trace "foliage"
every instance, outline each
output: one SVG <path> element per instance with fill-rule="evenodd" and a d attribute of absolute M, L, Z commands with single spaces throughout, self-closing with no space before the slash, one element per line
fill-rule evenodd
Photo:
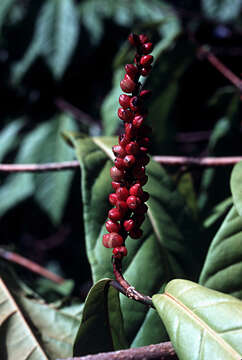
<path fill-rule="evenodd" d="M 1 96 L 0 163 L 35 164 L 79 160 L 81 169 L 38 173 L 0 173 L 0 213 L 1 247 L 20 254 L 68 279 L 61 285 L 54 284 L 0 258 L 0 335 L 1 357 L 11 359 L 33 359 L 55 359 L 159 343 L 171 339 L 180 359 L 210 358 L 237 359 L 242 358 L 241 339 L 241 242 L 242 220 L 241 163 L 236 165 L 231 175 L 231 167 L 200 169 L 161 166 L 152 160 L 146 169 L 150 179 L 145 188 L 150 194 L 148 215 L 143 227 L 144 235 L 139 241 L 127 239 L 128 255 L 123 262 L 123 272 L 128 281 L 140 291 L 152 297 L 156 310 L 130 300 L 111 286 L 112 275 L 111 251 L 102 246 L 101 239 L 109 206 L 108 195 L 111 191 L 109 172 L 113 158 L 111 148 L 116 142 L 121 129 L 117 114 L 120 78 L 124 75 L 123 65 L 132 61 L 133 55 L 126 39 L 131 31 L 146 32 L 154 43 L 154 65 L 150 77 L 140 79 L 153 93 L 148 105 L 149 113 L 147 120 L 153 129 L 151 155 L 217 156 L 241 156 L 241 142 L 240 97 L 225 77 L 199 56 L 200 45 L 206 45 L 237 75 L 241 71 L 241 1 L 213 0 L 190 1 L 128 0 L 54 0 L 34 1 L 0 0 L 0 48 Z"/>

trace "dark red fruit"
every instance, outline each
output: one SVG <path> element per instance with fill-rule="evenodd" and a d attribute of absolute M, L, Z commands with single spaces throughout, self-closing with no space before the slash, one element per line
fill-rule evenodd
<path fill-rule="evenodd" d="M 141 201 L 139 197 L 133 196 L 132 195 L 128 197 L 126 201 L 127 204 L 130 209 L 133 210 L 137 209 L 141 204 Z"/>
<path fill-rule="evenodd" d="M 151 55 L 145 55 L 141 57 L 140 63 L 143 67 L 147 67 L 147 66 L 151 65 L 151 64 L 153 61 L 153 56 Z"/>
<path fill-rule="evenodd" d="M 122 158 L 126 155 L 126 151 L 125 150 L 122 146 L 118 145 L 116 145 L 112 147 L 112 150 L 115 156 L 118 157 Z"/>
<path fill-rule="evenodd" d="M 118 111 L 118 115 L 120 119 L 126 122 L 131 122 L 134 116 L 133 112 L 131 110 L 127 109 L 119 108 Z"/>
<path fill-rule="evenodd" d="M 146 100 L 147 99 L 151 96 L 152 92 L 151 90 L 142 90 L 140 93 L 140 97 L 142 100 Z"/>
<path fill-rule="evenodd" d="M 140 166 L 145 166 L 149 163 L 150 159 L 148 155 L 146 154 L 143 155 L 137 159 L 137 165 Z"/>
<path fill-rule="evenodd" d="M 129 169 L 130 168 L 135 164 L 136 160 L 134 156 L 135 155 L 126 155 L 123 160 L 125 168 Z"/>
<path fill-rule="evenodd" d="M 135 213 L 132 218 L 134 221 L 137 228 L 141 226 L 145 219 L 145 218 L 144 214 L 139 214 Z"/>
<path fill-rule="evenodd" d="M 139 36 L 133 33 L 131 33 L 128 37 L 128 39 L 131 45 L 133 46 L 137 46 L 141 43 L 140 42 Z"/>
<path fill-rule="evenodd" d="M 118 188 L 116 192 L 117 198 L 119 200 L 125 201 L 129 195 L 129 192 L 127 188 L 125 187 L 122 187 Z"/>
<path fill-rule="evenodd" d="M 138 146 L 137 142 L 131 141 L 125 148 L 125 149 L 127 153 L 128 154 L 132 155 L 136 155 L 139 151 L 139 144 Z"/>
<path fill-rule="evenodd" d="M 146 204 L 143 203 L 135 209 L 135 212 L 140 215 L 141 215 L 145 214 L 148 210 L 148 208 Z"/>
<path fill-rule="evenodd" d="M 150 42 L 148 42 L 142 45 L 142 51 L 144 54 L 148 54 L 152 52 L 153 48 L 153 44 Z"/>
<path fill-rule="evenodd" d="M 149 39 L 145 34 L 141 34 L 139 35 L 139 39 L 141 43 L 142 44 L 143 44 L 149 41 Z"/>
<path fill-rule="evenodd" d="M 140 71 L 141 75 L 145 77 L 148 76 L 152 69 L 152 66 L 151 65 L 147 65 L 147 66 L 142 68 Z"/>
<path fill-rule="evenodd" d="M 130 101 L 130 106 L 131 110 L 135 112 L 136 111 L 139 109 L 139 104 L 140 106 L 139 102 L 139 98 L 136 96 L 135 96 L 131 98 Z"/>
<path fill-rule="evenodd" d="M 119 246 L 121 247 L 116 247 L 113 249 L 113 253 L 114 257 L 118 259 L 122 259 L 125 255 L 126 257 L 128 252 L 126 247 L 124 246 Z"/>
<path fill-rule="evenodd" d="M 127 212 L 128 208 L 128 206 L 126 202 L 127 201 L 117 200 L 116 205 L 117 208 L 122 215 L 123 215 Z"/>
<path fill-rule="evenodd" d="M 129 232 L 129 236 L 133 239 L 137 239 L 142 237 L 143 232 L 142 230 L 137 228 L 138 229 L 135 229 Z"/>
<path fill-rule="evenodd" d="M 143 178 L 145 175 L 145 168 L 143 167 L 136 166 L 132 171 L 132 175 L 137 179 Z"/>
<path fill-rule="evenodd" d="M 132 64 L 126 64 L 125 66 L 125 70 L 128 75 L 133 79 L 134 79 L 138 72 L 138 70 L 136 66 Z"/>
<path fill-rule="evenodd" d="M 126 232 L 129 232 L 133 230 L 136 226 L 135 221 L 131 219 L 127 220 L 125 220 L 123 224 L 123 226 Z"/>
<path fill-rule="evenodd" d="M 130 76 L 126 74 L 123 80 L 121 80 L 120 85 L 121 89 L 125 92 L 128 93 L 132 93 L 136 87 L 136 83 L 132 80 Z"/>
<path fill-rule="evenodd" d="M 110 169 L 110 175 L 113 180 L 114 181 L 118 182 L 123 180 L 124 176 L 124 171 L 119 169 L 114 166 Z"/>
<path fill-rule="evenodd" d="M 121 186 L 120 182 L 112 181 L 111 184 L 113 189 L 116 190 Z"/>
<path fill-rule="evenodd" d="M 131 188 L 130 186 L 129 193 L 130 195 L 137 196 L 141 198 L 143 196 L 143 192 L 142 188 L 140 184 L 137 184 L 133 185 Z"/>
<path fill-rule="evenodd" d="M 150 143 L 150 138 L 148 137 L 143 137 L 141 138 L 137 141 L 139 145 L 140 146 L 149 147 Z"/>
<path fill-rule="evenodd" d="M 103 236 L 103 245 L 108 248 L 114 248 L 122 245 L 123 243 L 123 239 L 121 235 L 115 232 L 111 232 L 113 233 L 105 234 Z"/>
<path fill-rule="evenodd" d="M 141 115 L 136 115 L 133 120 L 132 123 L 135 128 L 140 128 L 144 123 L 144 117 Z"/>
<path fill-rule="evenodd" d="M 146 174 L 144 177 L 137 180 L 137 184 L 138 183 L 142 186 L 143 186 L 147 183 L 148 179 L 148 177 Z"/>
<path fill-rule="evenodd" d="M 116 193 L 112 193 L 110 194 L 109 195 L 109 202 L 113 205 L 115 205 L 118 199 Z"/>
<path fill-rule="evenodd" d="M 150 197 L 148 193 L 149 192 L 144 191 L 141 197 L 141 200 L 144 202 L 146 202 L 149 198 Z"/>
<path fill-rule="evenodd" d="M 136 130 L 131 123 L 125 123 L 125 137 L 130 140 L 133 139 L 131 138 L 135 136 L 135 134 Z"/>
<path fill-rule="evenodd" d="M 116 222 L 117 221 L 121 220 L 123 216 L 123 212 L 122 214 L 117 208 L 112 208 L 114 209 L 109 210 L 108 214 L 108 218 Z"/>
<path fill-rule="evenodd" d="M 120 224 L 111 220 L 108 220 L 105 224 L 106 228 L 109 233 L 113 232 L 118 233 L 120 229 Z"/>
<path fill-rule="evenodd" d="M 125 94 L 121 94 L 119 97 L 119 104 L 125 109 L 127 109 L 129 106 L 130 101 L 131 97 L 131 96 Z"/>
<path fill-rule="evenodd" d="M 115 166 L 120 170 L 126 169 L 124 168 L 126 167 L 123 159 L 121 158 L 116 158 L 114 162 Z"/>
<path fill-rule="evenodd" d="M 119 145 L 123 147 L 124 149 L 125 147 L 130 141 L 125 135 L 126 134 L 123 134 L 119 135 Z"/>

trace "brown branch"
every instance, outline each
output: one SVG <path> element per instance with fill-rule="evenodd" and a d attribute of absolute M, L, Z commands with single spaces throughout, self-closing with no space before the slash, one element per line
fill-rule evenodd
<path fill-rule="evenodd" d="M 163 165 L 178 166 L 190 166 L 209 167 L 226 166 L 235 165 L 237 162 L 242 161 L 242 156 L 226 157 L 199 157 L 173 156 L 153 156 L 153 160 L 154 160 Z M 68 161 L 66 162 L 51 163 L 41 164 L 0 164 L 0 172 L 7 172 L 11 173 L 20 172 L 44 172 L 59 171 L 70 170 L 81 167 L 78 161 Z"/>
<path fill-rule="evenodd" d="M 2 248 L 0 248 L 0 257 L 4 258 L 6 260 L 10 261 L 14 263 L 22 266 L 33 272 L 34 272 L 58 284 L 60 284 L 64 283 L 65 279 L 53 273 L 39 265 L 32 261 L 27 259 L 20 255 L 16 253 L 8 251 Z"/>
<path fill-rule="evenodd" d="M 123 360 L 179 360 L 171 343 L 172 342 L 165 342 L 159 344 L 146 346 L 137 348 L 133 348 L 126 350 L 118 350 L 120 351 L 102 353 L 73 358 L 63 359 L 61 360 L 118 360 L 116 359 Z"/>
<path fill-rule="evenodd" d="M 204 46 L 203 46 L 199 48 L 198 47 L 198 52 L 199 56 L 205 57 L 222 75 L 226 78 L 237 88 L 240 93 L 242 93 L 242 80 L 236 75 L 219 60 L 209 49 Z"/>
<path fill-rule="evenodd" d="M 113 261 L 113 270 L 116 280 L 119 285 L 118 288 L 115 283 L 116 282 L 111 282 L 111 285 L 116 288 L 120 291 L 120 286 L 122 290 L 121 292 L 126 296 L 134 300 L 142 303 L 149 306 L 154 307 L 152 301 L 152 299 L 148 296 L 144 295 L 139 292 L 124 279 L 122 272 L 122 261 L 114 258 Z"/>

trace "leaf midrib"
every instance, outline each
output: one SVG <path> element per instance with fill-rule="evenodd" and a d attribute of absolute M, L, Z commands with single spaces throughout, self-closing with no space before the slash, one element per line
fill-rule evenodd
<path fill-rule="evenodd" d="M 176 305 L 186 312 L 187 315 L 198 323 L 201 327 L 201 328 L 206 330 L 211 336 L 213 338 L 227 351 L 233 355 L 237 360 L 241 360 L 241 357 L 239 353 L 232 348 L 230 344 L 229 344 L 210 327 L 198 316 L 193 312 L 185 305 L 172 295 L 170 293 L 166 292 L 162 295 L 160 296 L 166 296 L 171 299 L 171 301 L 175 302 Z"/>

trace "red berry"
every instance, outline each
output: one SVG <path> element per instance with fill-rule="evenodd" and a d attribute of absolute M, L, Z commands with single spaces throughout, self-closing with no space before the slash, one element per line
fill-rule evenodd
<path fill-rule="evenodd" d="M 113 253 L 114 257 L 118 259 L 122 259 L 123 256 L 127 256 L 127 248 L 124 246 L 119 246 L 121 247 L 116 247 L 113 249 Z"/>
<path fill-rule="evenodd" d="M 129 191 L 130 195 L 137 196 L 141 198 L 143 196 L 143 192 L 142 188 L 140 184 L 136 184 L 134 185 L 131 187 L 130 187 Z"/>
<path fill-rule="evenodd" d="M 125 123 L 125 134 L 126 138 L 130 140 L 131 139 L 135 136 L 135 129 L 131 123 Z"/>
<path fill-rule="evenodd" d="M 132 123 L 135 128 L 140 128 L 144 123 L 144 117 L 141 115 L 136 115 L 133 120 Z"/>
<path fill-rule="evenodd" d="M 137 181 L 137 183 L 138 183 L 142 186 L 144 186 L 147 182 L 148 180 L 148 176 L 146 174 L 143 178 L 139 178 Z"/>
<path fill-rule="evenodd" d="M 125 109 L 127 109 L 129 107 L 129 103 L 131 98 L 131 96 L 125 94 L 121 94 L 119 97 L 119 104 Z"/>
<path fill-rule="evenodd" d="M 123 239 L 121 235 L 115 232 L 111 232 L 113 233 L 105 234 L 103 236 L 103 245 L 108 248 L 112 248 L 120 246 L 123 244 Z"/>
<path fill-rule="evenodd" d="M 126 202 L 128 206 L 131 210 L 135 210 L 137 207 L 141 205 L 141 201 L 139 197 L 133 196 L 132 195 L 128 197 L 126 201 Z"/>
<path fill-rule="evenodd" d="M 131 219 L 127 220 L 125 220 L 123 224 L 123 226 L 126 232 L 129 232 L 134 229 L 136 225 L 135 226 L 135 221 Z"/>
<path fill-rule="evenodd" d="M 123 160 L 125 168 L 130 168 L 134 165 L 136 160 L 135 159 L 134 155 L 126 155 Z"/>
<path fill-rule="evenodd" d="M 119 200 L 125 201 L 129 195 L 129 192 L 127 188 L 125 187 L 122 187 L 118 188 L 116 192 L 117 198 Z"/>
<path fill-rule="evenodd" d="M 132 64 L 126 64 L 125 66 L 125 70 L 128 75 L 133 79 L 134 79 L 138 72 L 138 70 L 136 66 Z"/>
<path fill-rule="evenodd" d="M 116 145 L 112 147 L 112 150 L 115 156 L 118 157 L 123 158 L 126 154 L 126 152 L 123 147 L 119 145 Z"/>
<path fill-rule="evenodd" d="M 136 86 L 136 83 L 132 80 L 130 76 L 126 74 L 123 80 L 121 80 L 120 85 L 121 88 L 124 92 L 128 93 L 132 93 L 134 90 Z"/>
<path fill-rule="evenodd" d="M 110 194 L 109 195 L 109 202 L 113 205 L 115 205 L 118 199 L 116 193 L 112 193 Z"/>
<path fill-rule="evenodd" d="M 150 143 L 150 138 L 148 137 L 143 137 L 139 139 L 138 142 L 139 146 L 148 147 L 149 147 Z"/>
<path fill-rule="evenodd" d="M 151 55 L 145 55 L 141 57 L 140 63 L 143 67 L 147 67 L 149 64 L 150 66 L 153 61 L 153 56 Z"/>
<path fill-rule="evenodd" d="M 125 164 L 123 159 L 121 158 L 116 158 L 114 162 L 115 166 L 120 170 L 121 170 L 125 169 Z"/>
<path fill-rule="evenodd" d="M 123 215 L 127 212 L 128 208 L 128 206 L 126 202 L 127 201 L 117 200 L 116 206 L 119 212 Z"/>
<path fill-rule="evenodd" d="M 139 98 L 136 96 L 135 96 L 131 98 L 130 101 L 130 106 L 131 110 L 135 111 L 134 112 L 138 110 L 139 108 L 139 104 L 140 106 L 139 102 Z"/>
<path fill-rule="evenodd" d="M 133 112 L 131 110 L 127 109 L 119 108 L 118 111 L 118 115 L 120 119 L 126 122 L 131 122 L 134 116 Z"/>
<path fill-rule="evenodd" d="M 148 155 L 146 154 L 143 155 L 137 159 L 137 165 L 141 166 L 145 166 L 149 163 L 150 159 Z"/>
<path fill-rule="evenodd" d="M 124 177 L 124 171 L 119 169 L 114 166 L 110 169 L 110 175 L 113 180 L 117 182 L 122 181 Z"/>
<path fill-rule="evenodd" d="M 153 44 L 150 42 L 148 42 L 142 45 L 142 51 L 144 54 L 148 54 L 152 52 L 153 48 Z"/>
<path fill-rule="evenodd" d="M 131 141 L 125 148 L 125 149 L 128 154 L 135 155 L 139 152 L 139 147 L 137 143 L 138 142 Z"/>
<path fill-rule="evenodd" d="M 141 34 L 139 35 L 139 39 L 141 43 L 142 44 L 143 44 L 149 41 L 149 39 L 145 34 Z"/>
<path fill-rule="evenodd" d="M 119 145 L 125 148 L 125 147 L 129 142 L 131 140 L 127 139 L 128 138 L 124 135 L 126 134 L 122 134 L 120 135 L 119 136 Z"/>
<path fill-rule="evenodd" d="M 146 204 L 142 203 L 142 204 L 138 206 L 135 210 L 136 213 L 140 215 L 141 215 L 145 214 L 148 210 L 148 208 Z"/>
<path fill-rule="evenodd" d="M 122 185 L 118 182 L 114 181 L 113 181 L 111 183 L 113 189 L 116 190 Z"/>
<path fill-rule="evenodd" d="M 135 213 L 132 218 L 135 223 L 135 224 L 137 228 L 141 226 L 145 219 L 145 218 L 144 214 L 139 214 Z"/>
<path fill-rule="evenodd" d="M 131 33 L 128 37 L 128 39 L 131 45 L 134 46 L 138 46 L 140 42 L 139 36 L 133 33 Z"/>
<path fill-rule="evenodd" d="M 141 75 L 145 77 L 146 76 L 148 76 L 152 69 L 152 66 L 150 65 L 145 66 L 147 67 L 143 67 L 140 71 Z"/>
<path fill-rule="evenodd" d="M 133 176 L 137 179 L 143 178 L 145 175 L 145 168 L 143 167 L 136 166 L 132 171 Z"/>
<path fill-rule="evenodd" d="M 140 97 L 142 100 L 146 100 L 147 99 L 151 96 L 152 92 L 151 90 L 142 90 L 140 93 Z"/>
<path fill-rule="evenodd" d="M 108 214 L 108 218 L 114 221 L 118 221 L 122 219 L 123 215 L 117 208 L 112 208 L 114 209 L 109 210 Z"/>
<path fill-rule="evenodd" d="M 143 146 L 140 147 L 140 151 L 142 154 L 146 154 L 148 152 L 148 148 Z"/>
<path fill-rule="evenodd" d="M 139 65 L 140 59 L 141 59 L 141 55 L 137 53 L 136 54 L 134 60 L 135 64 L 138 65 Z"/>
<path fill-rule="evenodd" d="M 111 220 L 108 220 L 105 225 L 107 230 L 109 233 L 114 232 L 118 233 L 120 229 L 120 224 Z"/>
<path fill-rule="evenodd" d="M 137 239 L 142 237 L 143 232 L 142 230 L 137 228 L 138 229 L 135 229 L 129 232 L 129 236 L 134 239 Z"/>

